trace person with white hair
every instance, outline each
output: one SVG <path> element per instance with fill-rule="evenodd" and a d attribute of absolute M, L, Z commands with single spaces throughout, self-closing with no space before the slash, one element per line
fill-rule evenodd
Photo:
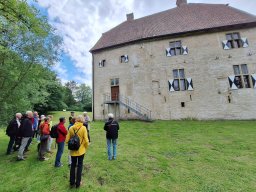
<path fill-rule="evenodd" d="M 18 152 L 18 157 L 17 159 L 18 161 L 25 160 L 24 157 L 24 152 L 25 148 L 27 145 L 29 140 L 33 135 L 33 122 L 32 124 L 33 115 L 32 111 L 27 111 L 25 115 L 23 115 L 23 120 L 22 118 L 21 124 L 19 130 L 19 134 L 22 138 L 21 143 L 21 145 Z"/>
<path fill-rule="evenodd" d="M 109 113 L 108 116 L 108 120 L 105 124 L 104 129 L 106 131 L 107 147 L 108 156 L 108 160 L 116 160 L 117 156 L 117 143 L 118 135 L 119 125 L 117 121 L 115 120 L 114 119 L 114 115 L 111 113 Z M 112 145 L 113 147 L 113 156 L 112 153 Z"/>
<path fill-rule="evenodd" d="M 8 155 L 11 154 L 14 143 L 18 133 L 18 129 L 19 129 L 21 123 L 20 122 L 22 115 L 21 113 L 16 113 L 16 116 L 10 121 L 6 130 L 6 136 L 7 134 L 10 138 L 9 144 L 8 145 L 6 154 Z"/>
<path fill-rule="evenodd" d="M 84 119 L 84 123 L 82 124 L 86 127 L 87 131 L 87 132 L 89 143 L 91 142 L 89 131 L 90 131 L 89 122 L 90 122 L 90 118 L 87 112 L 85 112 L 83 113 Z"/>
<path fill-rule="evenodd" d="M 70 180 L 70 187 L 72 188 L 74 187 L 79 188 L 81 184 L 81 178 L 83 167 L 83 163 L 84 157 L 89 145 L 88 137 L 86 128 L 83 125 L 84 121 L 84 117 L 81 115 L 80 115 L 76 118 L 76 122 L 69 130 L 66 138 L 66 142 L 69 143 L 69 142 L 73 137 L 78 136 L 80 143 L 79 149 L 77 150 L 70 150 L 71 159 Z"/>

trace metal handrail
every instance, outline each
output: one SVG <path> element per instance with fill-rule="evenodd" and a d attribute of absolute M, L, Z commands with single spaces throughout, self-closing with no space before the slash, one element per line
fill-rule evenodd
<path fill-rule="evenodd" d="M 149 110 L 149 109 L 134 101 L 122 95 L 118 94 L 116 94 L 115 98 L 114 96 L 114 101 L 112 95 L 110 94 L 104 94 L 104 102 L 117 101 L 121 103 L 122 104 L 123 104 L 139 113 L 139 114 L 145 118 L 150 119 L 151 119 L 151 110 Z"/>

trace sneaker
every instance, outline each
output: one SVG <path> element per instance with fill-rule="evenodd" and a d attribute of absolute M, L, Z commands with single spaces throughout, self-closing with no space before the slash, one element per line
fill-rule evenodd
<path fill-rule="evenodd" d="M 24 161 L 26 159 L 22 158 L 17 158 L 17 161 Z"/>
<path fill-rule="evenodd" d="M 63 167 L 63 164 L 59 164 L 61 165 L 55 165 L 56 168 Z"/>
<path fill-rule="evenodd" d="M 50 159 L 48 158 L 44 158 L 46 157 L 42 158 L 39 158 L 40 161 L 46 161 Z"/>

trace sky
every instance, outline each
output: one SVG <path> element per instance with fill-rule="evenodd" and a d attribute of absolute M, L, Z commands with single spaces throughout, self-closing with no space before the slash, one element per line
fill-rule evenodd
<path fill-rule="evenodd" d="M 47 16 L 50 24 L 57 29 L 57 33 L 63 38 L 63 48 L 64 52 L 61 61 L 52 68 L 54 69 L 63 83 L 72 80 L 76 81 L 78 83 L 84 83 L 90 86 L 92 85 L 92 57 L 89 51 L 96 43 L 100 38 L 103 33 L 107 31 L 126 20 L 126 14 L 133 12 L 135 19 L 176 7 L 176 0 L 38 0 L 34 4 L 41 12 L 42 14 Z M 188 3 L 203 3 L 226 4 L 250 13 L 256 15 L 256 0 L 188 0 Z"/>

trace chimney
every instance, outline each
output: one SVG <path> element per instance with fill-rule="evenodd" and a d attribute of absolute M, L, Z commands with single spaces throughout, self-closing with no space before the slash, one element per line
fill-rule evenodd
<path fill-rule="evenodd" d="M 135 14 L 131 13 L 126 15 L 127 17 L 127 21 L 133 21 L 134 19 L 134 15 Z"/>
<path fill-rule="evenodd" d="M 183 5 L 186 5 L 187 4 L 187 0 L 177 0 L 176 5 L 179 7 Z"/>

